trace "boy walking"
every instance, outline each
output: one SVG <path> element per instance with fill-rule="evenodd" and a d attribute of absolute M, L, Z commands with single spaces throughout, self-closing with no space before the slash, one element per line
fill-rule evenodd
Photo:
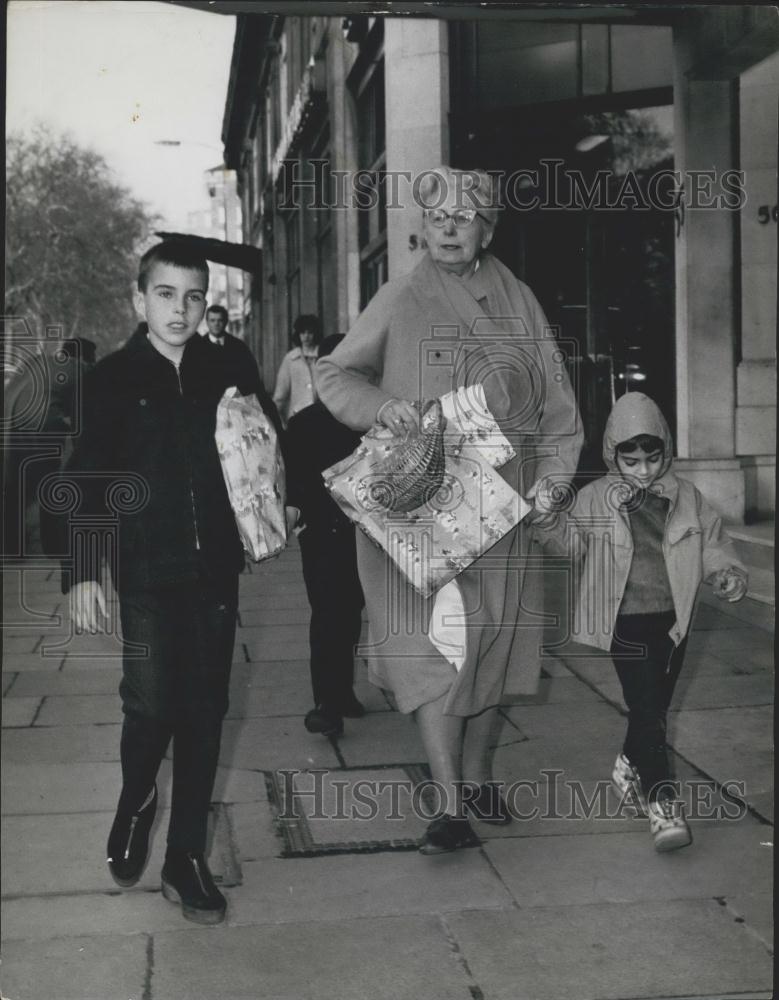
<path fill-rule="evenodd" d="M 120 750 L 123 783 L 107 848 L 109 871 L 122 888 L 137 883 L 147 860 L 149 836 L 157 805 L 156 775 L 169 743 L 173 739 L 173 789 L 162 888 L 165 899 L 181 903 L 184 917 L 206 925 L 224 920 L 226 901 L 214 883 L 205 858 L 207 819 L 219 754 L 222 722 L 226 709 L 237 612 L 238 578 L 244 559 L 214 440 L 216 406 L 229 382 L 229 372 L 215 361 L 196 331 L 206 308 L 208 269 L 205 260 L 181 244 L 171 242 L 155 245 L 141 260 L 135 306 L 149 328 L 141 326 L 122 349 L 104 359 L 85 380 L 83 432 L 67 470 L 84 494 L 83 509 L 100 514 L 112 485 L 130 476 L 138 495 L 123 505 L 111 572 L 119 597 L 124 654 L 120 691 L 124 716 Z M 72 616 L 77 631 L 96 632 L 106 608 L 98 564 L 77 555 L 69 581 Z"/>
<path fill-rule="evenodd" d="M 570 534 L 580 574 L 571 638 L 611 653 L 629 713 L 625 744 L 614 765 L 612 782 L 624 800 L 630 799 L 649 820 L 655 849 L 664 852 L 689 845 L 693 839 L 672 781 L 666 744 L 666 716 L 682 664 L 697 592 L 702 580 L 710 581 L 718 597 L 733 602 L 742 599 L 747 589 L 747 575 L 722 527 L 721 520 L 691 483 L 676 477 L 671 470 L 673 446 L 668 426 L 655 402 L 643 394 L 631 391 L 618 399 L 607 422 L 602 453 L 610 473 L 582 488 L 567 516 L 556 525 Z M 560 531 L 538 531 L 540 541 L 561 539 Z"/>

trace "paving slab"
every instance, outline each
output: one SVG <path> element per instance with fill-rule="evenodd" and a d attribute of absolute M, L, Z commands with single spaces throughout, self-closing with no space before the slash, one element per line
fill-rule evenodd
<path fill-rule="evenodd" d="M 369 766 L 375 764 L 396 764 L 420 762 L 426 759 L 417 727 L 410 716 L 395 712 L 372 714 L 361 719 L 345 719 L 345 733 L 337 739 L 339 750 L 347 766 Z"/>
<path fill-rule="evenodd" d="M 28 632 L 21 635 L 13 635 L 7 634 L 3 628 L 2 638 L 3 658 L 18 654 L 33 653 L 41 642 L 42 638 L 40 633 Z"/>
<path fill-rule="evenodd" d="M 309 920 L 328 921 L 402 914 L 434 913 L 468 909 L 513 908 L 514 902 L 479 850 L 466 850 L 428 859 L 415 851 L 393 852 L 370 855 L 344 855 L 298 860 L 270 859 L 243 864 L 243 885 L 231 894 L 231 924 L 289 923 L 298 920 L 303 912 Z"/>
<path fill-rule="evenodd" d="M 224 766 L 258 770 L 274 770 L 285 767 L 309 768 L 313 766 L 338 767 L 339 761 L 331 744 L 325 737 L 306 733 L 298 717 L 228 720 L 224 723 L 220 759 Z M 376 715 L 364 720 L 355 720 L 355 724 L 371 725 L 382 716 Z"/>
<path fill-rule="evenodd" d="M 691 625 L 691 631 L 706 631 L 714 629 L 743 628 L 746 623 L 740 619 L 723 613 L 719 607 L 699 602 L 694 614 Z"/>
<path fill-rule="evenodd" d="M 745 625 L 741 628 L 724 629 L 694 632 L 688 640 L 688 649 L 692 651 L 711 652 L 717 655 L 721 655 L 723 651 L 739 651 L 749 653 L 754 650 L 772 650 L 773 644 L 773 637 L 768 632 Z"/>
<path fill-rule="evenodd" d="M 55 673 L 28 672 L 19 676 L 11 696 L 63 696 L 111 694 L 118 690 L 119 678 L 117 671 L 98 666 L 84 669 L 64 669 Z"/>
<path fill-rule="evenodd" d="M 9 670 L 4 670 L 2 673 L 2 696 L 5 697 L 14 685 L 19 676 L 17 673 Z"/>
<path fill-rule="evenodd" d="M 105 812 L 48 815 L 45 820 L 32 816 L 5 816 L 2 822 L 4 853 L 3 892 L 5 896 L 42 896 L 79 893 L 100 893 L 117 889 L 106 866 L 106 843 L 113 819 L 113 811 Z M 234 863 L 229 829 L 223 811 L 219 809 L 212 813 L 209 838 L 209 865 L 216 879 L 226 878 L 234 884 Z M 166 848 L 166 834 L 170 813 L 168 809 L 159 809 L 152 828 L 149 863 L 137 886 L 126 892 L 139 892 L 160 887 L 160 875 Z M 51 850 L 51 843 L 58 844 L 58 851 Z"/>
<path fill-rule="evenodd" d="M 150 942 L 146 935 L 117 935 L 94 938 L 90 937 L 75 937 L 30 941 L 11 941 L 4 944 L 2 974 L 4 996 L 14 1000 L 142 1000 L 147 973 L 147 950 Z"/>
<path fill-rule="evenodd" d="M 665 900 L 735 895 L 746 888 L 761 889 L 771 881 L 771 850 L 760 843 L 766 839 L 764 829 L 758 825 L 722 822 L 719 826 L 698 827 L 693 845 L 683 850 L 661 854 L 654 851 L 649 836 L 643 838 L 628 834 L 570 836 L 565 844 L 558 838 L 524 838 L 520 851 L 508 840 L 491 840 L 483 848 L 520 907 L 629 902 L 661 898 Z"/>
<path fill-rule="evenodd" d="M 119 759 L 119 743 L 121 726 L 117 725 L 39 727 L 4 730 L 2 734 L 2 751 L 4 766 L 11 762 L 41 764 L 89 761 L 114 761 Z"/>
<path fill-rule="evenodd" d="M 50 762 L 43 768 L 38 764 L 4 763 L 2 793 L 4 815 L 39 815 L 51 813 L 92 813 L 97 811 L 114 809 L 121 784 L 121 771 L 118 760 L 110 763 L 84 762 L 67 764 Z M 258 772 L 218 766 L 212 800 L 217 802 L 266 801 L 267 795 L 264 775 Z M 161 802 L 170 802 L 172 787 L 172 765 L 169 758 L 162 762 L 157 780 Z"/>
<path fill-rule="evenodd" d="M 705 746 L 713 743 L 746 750 L 773 750 L 773 708 L 769 706 L 731 708 L 725 707 L 714 710 L 687 710 L 671 714 L 670 724 L 672 728 L 675 744 L 681 747 Z"/>
<path fill-rule="evenodd" d="M 573 702 L 580 704 L 601 701 L 600 696 L 567 670 L 567 675 L 559 675 L 552 677 L 541 677 L 538 683 L 538 688 L 536 693 L 532 695 L 520 695 L 506 696 L 502 704 L 506 706 L 542 706 L 550 704 Z"/>
<path fill-rule="evenodd" d="M 772 949 L 774 942 L 773 919 L 773 897 L 770 885 L 761 890 L 727 897 L 724 901 L 728 909 L 733 915 L 735 920 L 740 921 L 759 938 L 768 949 Z"/>
<path fill-rule="evenodd" d="M 21 897 L 3 900 L 1 905 L 4 949 L 7 941 L 21 940 L 40 941 L 50 938 L 60 938 L 87 935 L 97 937 L 116 934 L 128 935 L 180 930 L 186 926 L 180 907 L 172 905 L 164 899 L 158 887 L 145 891 L 123 891 L 117 888 L 103 892 Z"/>
<path fill-rule="evenodd" d="M 307 603 L 297 606 L 271 609 L 267 608 L 249 608 L 239 611 L 239 618 L 240 622 L 237 635 L 241 637 L 253 627 L 269 625 L 275 623 L 279 625 L 296 625 L 307 629 L 310 618 L 310 609 Z"/>
<path fill-rule="evenodd" d="M 740 676 L 723 676 L 686 674 L 682 672 L 673 697 L 672 709 L 676 711 L 701 709 L 773 705 L 773 676 L 766 671 Z M 594 682 L 599 692 L 607 699 L 624 706 L 621 685 L 616 677 Z"/>
<path fill-rule="evenodd" d="M 619 905 L 551 906 L 529 910 L 466 913 L 446 916 L 447 923 L 482 995 L 490 1000 L 629 1000 L 637 998 L 727 997 L 732 1000 L 750 991 L 771 991 L 772 961 L 764 946 L 711 899 L 691 901 L 647 901 Z"/>
<path fill-rule="evenodd" d="M 39 650 L 33 653 L 17 653 L 4 657 L 3 669 L 7 671 L 24 672 L 32 671 L 53 672 L 60 670 L 64 661 L 64 654 L 60 653 L 56 657 L 46 656 Z"/>
<path fill-rule="evenodd" d="M 243 865 L 246 861 L 254 861 L 259 859 L 280 857 L 285 846 L 275 824 L 275 814 L 269 802 L 265 801 L 233 802 L 226 806 L 233 841 L 239 862 Z"/>
<path fill-rule="evenodd" d="M 70 695 L 46 697 L 36 720 L 36 726 L 48 726 L 108 723 L 120 724 L 122 720 L 121 702 L 117 691 L 111 694 Z"/>
<path fill-rule="evenodd" d="M 38 713 L 42 699 L 38 697 L 9 697 L 3 699 L 2 710 L 2 728 L 29 727 Z"/>
<path fill-rule="evenodd" d="M 712 594 L 710 588 L 705 587 L 700 590 L 700 603 L 717 607 L 723 615 L 735 618 L 745 623 L 762 629 L 773 633 L 775 626 L 775 607 L 747 598 L 734 604 L 724 603 Z"/>
<path fill-rule="evenodd" d="M 192 1000 L 192 996 L 232 1000 L 322 1000 L 327 997 L 349 1000 L 472 1000 L 468 976 L 454 959 L 440 920 L 431 916 L 403 916 L 320 922 L 217 928 L 198 936 L 196 949 L 188 933 L 155 934 L 152 996 L 172 1000 Z"/>
<path fill-rule="evenodd" d="M 251 662 L 261 662 L 265 660 L 294 660 L 305 659 L 309 656 L 310 650 L 308 639 L 300 637 L 299 630 L 297 640 L 281 641 L 275 639 L 261 640 L 263 641 L 252 640 L 244 644 L 247 660 Z"/>
<path fill-rule="evenodd" d="M 569 737 L 578 738 L 580 743 L 593 742 L 610 747 L 614 732 L 624 730 L 625 721 L 613 707 L 604 701 L 583 700 L 581 704 L 576 702 L 539 705 L 512 706 L 504 713 L 522 734 L 528 737 L 546 737 L 553 735 L 555 739 Z"/>

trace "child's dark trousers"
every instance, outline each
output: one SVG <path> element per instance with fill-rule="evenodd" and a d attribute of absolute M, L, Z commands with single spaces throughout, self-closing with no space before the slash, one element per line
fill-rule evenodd
<path fill-rule="evenodd" d="M 627 732 L 622 752 L 639 772 L 643 794 L 651 801 L 670 787 L 671 775 L 666 744 L 666 716 L 683 661 L 687 638 L 677 647 L 668 634 L 676 619 L 674 611 L 650 614 L 621 615 L 617 617 L 611 651 L 614 664 L 622 686 L 624 700 L 629 712 Z"/>
<path fill-rule="evenodd" d="M 228 692 L 236 623 L 238 583 L 237 575 L 217 582 L 203 572 L 200 579 L 173 586 L 120 596 L 120 608 L 124 643 L 123 674 L 120 688 L 124 717 L 121 744 L 123 786 L 118 810 L 137 811 L 151 789 L 171 738 L 173 742 L 173 784 L 168 845 L 179 851 L 205 853 L 208 815 L 219 755 L 222 722 L 228 706 Z"/>

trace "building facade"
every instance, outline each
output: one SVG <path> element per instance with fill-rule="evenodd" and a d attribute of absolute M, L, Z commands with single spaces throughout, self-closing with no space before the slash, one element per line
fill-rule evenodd
<path fill-rule="evenodd" d="M 779 30 L 768 8 L 750 7 L 571 8 L 554 12 L 517 8 L 472 19 L 354 15 L 335 17 L 239 14 L 224 124 L 225 163 L 237 171 L 245 241 L 262 248 L 263 269 L 248 280 L 246 334 L 270 385 L 289 343 L 292 320 L 300 313 L 320 314 L 326 333 L 345 332 L 382 282 L 413 269 L 422 254 L 421 213 L 413 195 L 413 179 L 440 163 L 488 169 L 501 178 L 504 208 L 493 245 L 496 254 L 536 292 L 568 355 L 588 439 L 584 463 L 597 470 L 603 421 L 616 395 L 639 388 L 657 399 L 675 431 L 680 466 L 734 523 L 774 515 L 775 409 L 777 98 L 779 91 Z"/>
<path fill-rule="evenodd" d="M 188 231 L 203 237 L 210 237 L 232 243 L 243 243 L 243 225 L 241 201 L 237 192 L 237 176 L 235 172 L 220 165 L 206 171 L 204 178 L 206 200 L 203 208 L 188 214 Z M 210 262 L 209 300 L 211 304 L 223 306 L 228 312 L 230 333 L 242 337 L 245 321 L 244 273 L 241 269 Z"/>

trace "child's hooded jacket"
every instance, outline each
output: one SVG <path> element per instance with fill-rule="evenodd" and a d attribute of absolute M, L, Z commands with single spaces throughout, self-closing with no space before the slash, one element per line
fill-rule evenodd
<path fill-rule="evenodd" d="M 677 618 L 669 634 L 677 646 L 689 630 L 695 599 L 700 583 L 722 569 L 734 567 L 746 572 L 722 526 L 721 517 L 709 506 L 695 486 L 671 473 L 673 444 L 669 428 L 657 405 L 648 396 L 632 391 L 619 398 L 608 419 L 603 441 L 603 456 L 610 473 L 582 488 L 569 510 L 552 532 L 536 531 L 540 542 L 552 540 L 574 555 L 574 565 L 582 571 L 574 586 L 573 640 L 609 651 L 630 569 L 634 549 L 629 517 L 622 504 L 630 503 L 635 491 L 616 469 L 616 446 L 640 433 L 656 436 L 664 442 L 664 461 L 659 475 L 648 489 L 670 501 L 663 541 L 663 552 Z"/>

